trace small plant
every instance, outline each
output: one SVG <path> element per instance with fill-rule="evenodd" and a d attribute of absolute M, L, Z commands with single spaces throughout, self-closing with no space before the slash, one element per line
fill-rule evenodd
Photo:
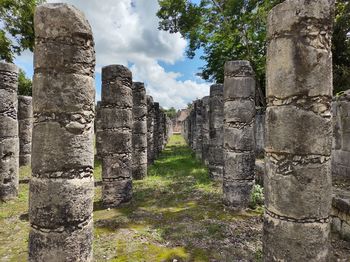
<path fill-rule="evenodd" d="M 253 209 L 257 208 L 257 206 L 260 206 L 264 204 L 264 196 L 263 187 L 259 185 L 255 184 L 251 193 L 250 200 L 250 207 Z"/>

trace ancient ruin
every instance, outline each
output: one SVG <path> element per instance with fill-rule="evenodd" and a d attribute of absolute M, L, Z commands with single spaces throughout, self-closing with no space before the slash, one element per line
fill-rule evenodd
<path fill-rule="evenodd" d="M 94 166 L 94 155 L 93 140 L 95 97 L 94 74 L 95 60 L 94 41 L 90 25 L 82 13 L 72 6 L 65 4 L 46 4 L 37 7 L 34 20 L 36 45 L 34 55 L 33 107 L 34 121 L 33 127 L 32 168 L 32 177 L 30 182 L 29 209 L 30 232 L 29 239 L 29 261 L 55 261 L 61 259 L 68 261 L 92 261 L 93 224 L 92 219 L 94 188 L 93 170 Z"/>
<path fill-rule="evenodd" d="M 147 96 L 147 162 L 149 165 L 153 163 L 154 161 L 154 134 L 153 136 L 154 128 L 154 110 L 153 97 L 151 96 Z"/>
<path fill-rule="evenodd" d="M 202 98 L 202 114 L 201 112 L 202 118 L 202 156 L 201 158 L 204 164 L 207 165 L 209 164 L 208 158 L 209 152 L 209 145 L 210 141 L 209 134 L 209 118 L 210 114 L 209 107 L 209 96 L 206 96 Z"/>
<path fill-rule="evenodd" d="M 18 193 L 19 173 L 18 175 L 19 163 L 19 147 L 18 132 L 17 109 L 18 70 L 18 69 L 15 65 L 10 63 L 0 62 L 0 138 L 0 161 L 1 165 L 0 172 L 0 201 L 6 201 L 17 197 Z"/>
<path fill-rule="evenodd" d="M 254 73 L 250 64 L 248 61 L 230 61 L 225 63 L 225 70 L 224 93 L 223 97 L 224 103 L 224 146 L 223 194 L 224 203 L 230 208 L 236 210 L 240 210 L 248 208 L 251 193 L 254 183 L 255 153 L 254 125 L 255 123 L 255 86 Z"/>
<path fill-rule="evenodd" d="M 209 139 L 210 137 L 209 148 L 208 163 L 209 174 L 213 179 L 218 180 L 222 180 L 223 176 L 223 166 L 224 162 L 223 155 L 223 84 L 215 84 L 210 87 L 209 112 L 210 110 L 209 123 Z"/>
<path fill-rule="evenodd" d="M 111 65 L 102 68 L 102 98 L 100 111 L 101 117 L 101 131 L 97 133 L 97 140 L 101 145 L 100 154 L 102 161 L 102 200 L 105 207 L 115 207 L 120 205 L 121 203 L 130 201 L 132 196 L 132 136 L 133 118 L 132 109 L 133 105 L 132 84 L 132 75 L 129 69 L 121 65 Z"/>
<path fill-rule="evenodd" d="M 19 139 L 19 166 L 26 166 L 31 165 L 31 159 L 32 137 L 33 115 L 32 101 L 32 97 L 28 96 L 18 96 L 18 117 Z"/>
<path fill-rule="evenodd" d="M 332 132 L 331 104 L 332 96 L 332 64 L 331 43 L 332 17 L 334 10 L 334 1 L 330 0 L 315 1 L 297 0 L 288 0 L 273 8 L 268 18 L 267 77 L 267 93 L 268 107 L 266 113 L 266 136 L 265 147 L 266 175 L 264 179 L 265 201 L 265 210 L 263 244 L 264 261 L 329 261 L 329 244 L 331 197 L 331 158 Z"/>
<path fill-rule="evenodd" d="M 138 82 L 134 82 L 132 87 L 133 99 L 133 110 L 132 108 L 133 116 L 132 144 L 133 149 L 132 156 L 132 179 L 143 179 L 147 174 L 147 102 L 146 91 L 143 83 Z"/>

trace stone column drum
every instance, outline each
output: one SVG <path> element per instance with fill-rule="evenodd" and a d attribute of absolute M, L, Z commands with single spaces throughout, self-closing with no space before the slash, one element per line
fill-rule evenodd
<path fill-rule="evenodd" d="M 32 137 L 33 115 L 32 101 L 32 97 L 28 96 L 18 96 L 18 113 L 19 135 L 19 145 L 20 149 L 19 154 L 19 166 L 27 166 L 31 164 L 31 157 Z"/>
<path fill-rule="evenodd" d="M 0 62 L 0 165 L 0 201 L 7 201 L 17 197 L 18 193 L 19 175 L 19 147 L 18 130 L 17 111 L 18 103 L 17 99 L 18 79 L 18 69 L 15 65 L 10 63 Z"/>
<path fill-rule="evenodd" d="M 95 86 L 94 77 L 95 59 L 94 42 L 91 28 L 83 13 L 72 6 L 65 4 L 45 4 L 37 7 L 34 15 L 35 37 L 33 95 L 33 109 L 34 121 L 33 126 L 32 169 L 32 175 L 29 192 L 29 220 L 30 224 L 29 245 L 29 261 L 92 261 L 93 221 L 92 217 L 94 189 L 93 171 L 94 163 L 94 153 L 93 138 L 94 130 Z"/>
<path fill-rule="evenodd" d="M 215 84 L 210 87 L 210 95 L 209 106 L 210 110 L 209 125 L 209 134 L 210 138 L 209 153 L 209 164 L 208 166 L 210 178 L 217 180 L 222 180 L 223 176 L 223 114 L 223 84 Z"/>
<path fill-rule="evenodd" d="M 153 97 L 151 96 L 147 96 L 147 160 L 148 164 L 152 164 L 154 161 L 154 142 L 153 138 L 154 124 L 154 114 Z"/>
<path fill-rule="evenodd" d="M 203 104 L 201 99 L 198 99 L 196 102 L 196 111 L 195 109 L 196 117 L 196 145 L 195 150 L 196 158 L 199 160 L 203 159 L 202 158 L 202 145 L 203 147 L 202 140 L 202 128 L 203 124 L 202 111 L 202 106 Z"/>
<path fill-rule="evenodd" d="M 132 143 L 133 150 L 132 159 L 132 179 L 143 179 L 147 174 L 147 102 L 146 91 L 143 83 L 138 82 L 134 82 L 132 87 L 133 95 L 133 120 Z"/>
<path fill-rule="evenodd" d="M 159 104 L 158 102 L 154 102 L 154 129 L 153 133 L 154 149 L 154 158 L 156 159 L 158 156 L 160 152 L 161 142 L 159 139 L 160 127 L 160 111 Z"/>
<path fill-rule="evenodd" d="M 202 160 L 205 165 L 208 165 L 209 144 L 209 96 L 206 96 L 202 98 L 202 122 L 203 120 L 202 129 Z"/>
<path fill-rule="evenodd" d="M 265 146 L 266 176 L 264 180 L 265 198 L 265 207 L 263 246 L 263 253 L 264 261 L 329 261 L 329 242 L 331 198 L 331 160 L 332 134 L 331 104 L 332 96 L 332 64 L 331 41 L 334 6 L 334 0 L 311 1 L 307 0 L 288 0 L 272 9 L 268 18 L 267 89 L 268 107 L 266 113 L 266 142 Z"/>
<path fill-rule="evenodd" d="M 255 126 L 255 86 L 254 73 L 248 61 L 230 61 L 225 63 L 224 98 L 224 162 L 223 185 L 223 199 L 228 208 L 235 210 L 243 210 L 247 208 L 250 202 L 250 196 L 254 183 L 255 153 L 254 124 Z"/>
<path fill-rule="evenodd" d="M 100 155 L 102 160 L 102 202 L 105 207 L 118 207 L 121 203 L 130 201 L 132 196 L 132 131 L 133 123 L 132 108 L 133 104 L 132 89 L 132 74 L 129 69 L 121 65 L 110 65 L 102 68 L 102 98 L 100 111 L 101 119 L 101 130 L 97 135 L 97 140 L 101 145 Z"/>

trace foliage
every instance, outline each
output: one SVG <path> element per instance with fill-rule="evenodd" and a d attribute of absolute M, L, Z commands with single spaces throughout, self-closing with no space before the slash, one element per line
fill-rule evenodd
<path fill-rule="evenodd" d="M 32 96 L 32 80 L 26 77 L 24 70 L 20 69 L 19 71 L 18 80 L 18 95 Z"/>
<path fill-rule="evenodd" d="M 262 186 L 255 184 L 251 193 L 251 196 L 250 207 L 254 209 L 264 204 L 264 196 L 263 187 L 260 187 Z"/>
<path fill-rule="evenodd" d="M 174 119 L 176 116 L 177 112 L 175 108 L 173 107 L 169 108 L 171 109 L 165 109 L 164 111 L 167 116 L 171 119 Z"/>
<path fill-rule="evenodd" d="M 202 48 L 205 54 L 201 57 L 205 62 L 200 74 L 203 79 L 222 83 L 224 78 L 224 62 L 230 60 L 250 60 L 257 76 L 258 93 L 260 103 L 264 104 L 263 96 L 265 83 L 266 51 L 266 25 L 268 12 L 276 5 L 284 0 L 202 0 L 198 1 L 184 0 L 159 0 L 160 8 L 157 15 L 160 19 L 159 29 L 174 33 L 178 32 L 189 41 L 187 56 L 193 59 L 196 50 Z M 350 9 L 348 0 L 338 0 L 337 5 L 337 15 L 334 34 L 334 73 L 335 92 L 350 87 L 350 45 L 349 40 L 346 36 L 350 29 Z"/>
<path fill-rule="evenodd" d="M 199 4 L 195 4 L 190 0 L 159 0 L 160 8 L 157 14 L 160 19 L 159 29 L 171 32 L 171 33 L 180 32 L 183 37 L 189 41 L 189 45 L 187 51 L 187 56 L 193 58 L 197 49 L 202 48 L 205 54 L 201 57 L 206 63 L 202 70 L 201 75 L 203 79 L 222 83 L 224 78 L 224 62 L 230 60 L 250 60 L 257 75 L 257 82 L 258 86 L 264 87 L 265 83 L 265 56 L 266 22 L 268 11 L 275 5 L 283 1 L 281 0 L 250 0 L 246 1 L 228 0 L 201 0 Z"/>
<path fill-rule="evenodd" d="M 34 27 L 33 20 L 35 7 L 39 4 L 45 2 L 45 0 L 0 0 L 0 24 L 2 28 L 0 30 L 0 59 L 4 60 L 8 62 L 13 62 L 14 56 L 19 55 L 26 49 L 33 51 L 34 45 Z"/>
<path fill-rule="evenodd" d="M 334 89 L 335 93 L 349 89 L 350 89 L 350 33 L 350 1 L 346 0 L 339 0 L 336 4 L 336 16 L 334 29 L 333 40 L 333 47 L 334 75 Z"/>

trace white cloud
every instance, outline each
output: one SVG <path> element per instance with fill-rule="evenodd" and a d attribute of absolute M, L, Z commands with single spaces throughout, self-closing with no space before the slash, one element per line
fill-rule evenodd
<path fill-rule="evenodd" d="M 101 67 L 110 64 L 115 64 L 132 65 L 130 69 L 132 70 L 135 81 L 141 81 L 146 83 L 148 93 L 152 95 L 155 101 L 159 101 L 162 106 L 167 108 L 172 106 L 176 108 L 182 108 L 189 102 L 199 97 L 203 97 L 209 93 L 208 85 L 202 83 L 198 79 L 182 81 L 177 79 L 182 75 L 177 72 L 168 72 L 159 64 L 160 60 L 169 64 L 173 64 L 184 59 L 184 50 L 187 43 L 179 34 L 170 34 L 166 32 L 158 30 L 158 18 L 155 16 L 158 9 L 158 0 L 64 0 L 63 2 L 72 4 L 84 12 L 92 27 L 94 33 L 97 62 L 97 73 L 100 73 Z M 57 1 L 49 0 L 48 2 L 59 2 Z"/>

